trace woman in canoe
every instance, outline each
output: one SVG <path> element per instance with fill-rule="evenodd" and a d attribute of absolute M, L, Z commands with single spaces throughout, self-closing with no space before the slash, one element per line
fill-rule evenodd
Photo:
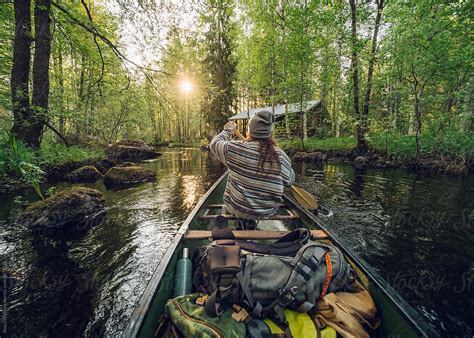
<path fill-rule="evenodd" d="M 273 126 L 275 115 L 268 111 L 259 111 L 252 116 L 248 124 L 248 141 L 231 141 L 236 126 L 232 121 L 226 124 L 223 131 L 211 140 L 210 149 L 229 170 L 228 180 L 224 196 L 224 203 L 228 212 L 237 216 L 237 229 L 255 229 L 258 220 L 267 218 L 275 214 L 282 202 L 283 189 L 292 185 L 294 181 L 295 175 L 288 157 L 276 144 L 272 137 Z"/>

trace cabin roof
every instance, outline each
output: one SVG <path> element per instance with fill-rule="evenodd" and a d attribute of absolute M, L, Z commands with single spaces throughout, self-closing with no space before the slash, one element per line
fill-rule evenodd
<path fill-rule="evenodd" d="M 253 108 L 248 110 L 242 111 L 231 117 L 227 120 L 233 121 L 238 120 L 245 120 L 253 116 L 256 112 L 265 110 L 272 111 L 272 105 L 267 107 L 261 107 Z M 321 100 L 312 100 L 310 101 L 303 102 L 303 110 L 300 109 L 300 103 L 292 103 L 288 104 L 288 111 L 292 113 L 297 113 L 302 111 L 306 112 L 310 110 L 319 104 Z M 279 105 L 275 105 L 275 113 L 276 117 L 285 115 L 285 107 L 284 103 Z"/>

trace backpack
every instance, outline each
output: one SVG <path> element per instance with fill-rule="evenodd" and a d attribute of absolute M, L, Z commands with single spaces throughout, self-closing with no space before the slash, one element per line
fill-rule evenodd
<path fill-rule="evenodd" d="M 157 331 L 156 336 L 167 336 L 202 337 L 222 338 L 233 337 L 245 337 L 246 331 L 245 323 L 237 321 L 232 318 L 234 311 L 230 309 L 225 310 L 219 318 L 212 318 L 206 315 L 204 307 L 199 300 L 203 294 L 190 294 L 171 299 L 168 301 L 165 307 L 167 317 L 162 318 L 162 323 Z"/>
<path fill-rule="evenodd" d="M 196 269 L 194 277 L 195 287 L 199 290 L 211 294 L 205 305 L 206 314 L 211 317 L 219 316 L 223 311 L 237 304 L 247 309 L 252 318 L 270 318 L 289 334 L 288 326 L 283 313 L 283 307 L 301 312 L 308 312 L 314 309 L 318 301 L 328 293 L 339 291 L 351 291 L 351 282 L 355 274 L 339 249 L 333 245 L 311 240 L 311 235 L 308 229 L 297 229 L 272 244 L 266 244 L 234 240 L 231 230 L 223 229 L 213 229 L 213 242 L 208 246 L 201 248 L 195 258 Z"/>

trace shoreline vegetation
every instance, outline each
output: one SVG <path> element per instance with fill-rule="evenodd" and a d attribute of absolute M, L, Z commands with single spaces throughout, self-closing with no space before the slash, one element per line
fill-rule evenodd
<path fill-rule="evenodd" d="M 48 142 L 44 142 L 40 150 L 36 151 L 26 146 L 12 137 L 2 139 L 0 146 L 0 196 L 16 192 L 20 190 L 32 188 L 42 197 L 40 186 L 44 183 L 56 183 L 60 181 L 65 180 L 65 176 L 71 171 L 83 166 L 102 160 L 106 157 L 104 148 L 98 147 L 90 147 L 75 145 L 67 147 L 62 144 L 57 144 Z"/>
<path fill-rule="evenodd" d="M 291 157 L 293 162 L 319 163 L 330 162 L 341 162 L 352 164 L 357 168 L 395 168 L 409 170 L 420 170 L 452 175 L 466 175 L 474 170 L 474 136 L 467 133 L 438 134 L 422 134 L 420 138 L 420 157 L 417 157 L 415 136 L 404 135 L 377 134 L 366 137 L 369 145 L 369 151 L 360 157 L 357 148 L 357 139 L 353 136 L 322 138 L 311 137 L 306 140 L 303 148 L 301 139 L 278 139 L 278 144 Z M 107 145 L 74 145 L 69 147 L 51 142 L 45 142 L 38 153 L 12 138 L 2 140 L 0 155 L 0 196 L 17 192 L 24 189 L 32 188 L 41 195 L 40 186 L 45 183 L 52 184 L 62 181 L 66 181 L 66 175 L 74 170 L 87 165 L 95 165 L 106 169 L 118 163 L 107 155 Z M 191 144 L 172 142 L 161 142 L 154 145 L 156 147 L 167 147 L 171 148 L 186 147 L 198 148 L 200 144 L 195 142 Z"/>
<path fill-rule="evenodd" d="M 364 154 L 359 154 L 356 147 L 357 141 L 355 137 L 351 136 L 335 138 L 308 138 L 303 147 L 301 140 L 296 139 L 290 140 L 279 140 L 278 145 L 287 152 L 294 162 L 322 162 L 326 161 L 349 162 L 360 168 L 364 167 L 385 168 L 397 168 L 411 170 L 421 170 L 437 172 L 443 174 L 466 175 L 474 169 L 474 136 L 469 133 L 449 133 L 440 135 L 430 134 L 421 134 L 419 141 L 421 154 L 417 155 L 416 135 L 404 135 L 376 134 L 366 138 L 370 150 Z"/>
<path fill-rule="evenodd" d="M 339 161 L 365 167 L 420 169 L 449 174 L 467 174 L 472 168 L 474 123 L 472 61 L 473 50 L 468 29 L 472 10 L 467 2 L 435 3 L 425 0 L 407 4 L 395 1 L 339 2 L 330 6 L 319 6 L 316 2 L 202 1 L 184 10 L 179 3 L 159 8 L 149 3 L 133 6 L 134 1 L 111 6 L 101 2 L 10 1 L 0 7 L 0 60 L 0 86 L 0 191 L 11 191 L 16 186 L 32 186 L 41 197 L 41 183 L 62 179 L 62 172 L 109 157 L 107 145 L 122 140 L 142 140 L 154 146 L 166 142 L 168 147 L 205 146 L 233 116 L 243 131 L 251 110 L 267 109 L 278 115 L 274 135 L 295 161 L 318 162 Z M 152 156 L 153 149 L 143 149 L 142 156 Z M 124 163 L 137 161 L 121 158 Z M 98 174 L 91 169 L 91 178 Z M 156 40 L 157 29 L 162 33 Z"/>

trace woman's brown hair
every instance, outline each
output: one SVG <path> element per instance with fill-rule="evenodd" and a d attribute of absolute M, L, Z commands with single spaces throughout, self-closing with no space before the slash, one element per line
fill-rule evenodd
<path fill-rule="evenodd" d="M 259 164 L 258 163 L 259 170 L 263 171 L 265 163 L 270 163 L 270 169 L 273 169 L 275 165 L 278 171 L 281 169 L 280 159 L 278 154 L 275 148 L 277 146 L 273 138 L 259 139 L 253 138 L 249 136 L 248 139 L 249 141 L 258 142 L 260 151 Z"/>

